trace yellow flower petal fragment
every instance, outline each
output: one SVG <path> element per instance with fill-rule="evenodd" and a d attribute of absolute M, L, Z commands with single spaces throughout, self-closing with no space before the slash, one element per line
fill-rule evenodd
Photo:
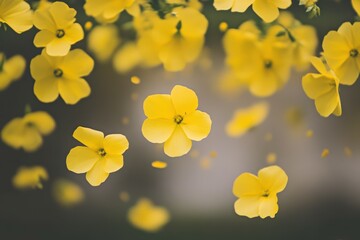
<path fill-rule="evenodd" d="M 64 207 L 71 207 L 78 204 L 82 202 L 84 198 L 84 193 L 80 186 L 71 181 L 64 179 L 59 179 L 54 182 L 52 192 L 53 192 L 53 196 L 56 202 L 60 205 Z"/>
<path fill-rule="evenodd" d="M 153 168 L 162 169 L 166 168 L 167 167 L 167 163 L 162 161 L 153 161 L 151 164 Z"/>
<path fill-rule="evenodd" d="M 22 0 L 2 0 L 0 3 L 0 24 L 6 24 L 12 28 L 16 33 L 20 34 L 32 28 L 33 24 L 32 19 L 33 16 L 30 6 L 26 1 Z"/>
<path fill-rule="evenodd" d="M 5 125 L 1 132 L 1 137 L 4 143 L 16 149 L 22 148 L 28 152 L 32 152 L 36 150 L 41 146 L 43 141 L 41 137 L 47 135 L 54 131 L 56 125 L 54 119 L 46 112 L 39 111 L 37 112 L 32 112 L 27 114 L 22 118 L 15 118 Z"/>
<path fill-rule="evenodd" d="M 122 12 L 126 9 L 131 8 L 135 1 L 133 0 L 124 0 L 120 1 L 116 0 L 107 0 L 104 4 L 104 0 L 86 0 L 85 2 L 84 9 L 87 15 L 90 16 L 94 17 L 98 22 L 103 23 L 111 23 L 116 21 L 121 13 Z"/>
<path fill-rule="evenodd" d="M 16 55 L 10 58 L 11 59 L 6 59 L 5 54 L 0 52 L 0 91 L 1 91 L 7 88 L 12 82 L 20 79 L 24 72 L 26 67 L 26 61 L 24 57 L 20 55 Z"/>
<path fill-rule="evenodd" d="M 226 133 L 231 137 L 239 137 L 243 135 L 255 127 L 256 127 L 262 123 L 266 118 L 268 114 L 269 108 L 268 104 L 264 102 L 256 104 L 244 109 L 240 109 L 236 110 L 234 114 L 232 119 L 230 120 L 226 126 Z"/>
<path fill-rule="evenodd" d="M 285 189 L 288 179 L 286 174 L 279 166 L 269 166 L 258 171 L 258 176 L 248 173 L 244 173 L 237 177 L 233 186 L 233 194 L 239 199 L 234 203 L 235 212 L 241 216 L 246 216 L 250 218 L 259 217 L 264 218 L 269 217 L 274 218 L 278 210 L 278 203 L 277 194 Z"/>
<path fill-rule="evenodd" d="M 141 79 L 140 78 L 136 76 L 132 76 L 131 78 L 131 82 L 136 85 L 140 84 L 141 83 Z"/>
<path fill-rule="evenodd" d="M 163 226 L 167 224 L 170 219 L 170 215 L 166 208 L 154 205 L 149 199 L 143 198 L 139 199 L 135 206 L 129 209 L 128 214 L 128 221 L 135 227 L 141 230 L 149 232 L 155 232 L 160 230 Z"/>
<path fill-rule="evenodd" d="M 325 150 L 324 148 L 321 154 L 321 158 L 326 158 L 330 153 L 329 149 L 325 148 Z"/>
<path fill-rule="evenodd" d="M 37 188 L 42 189 L 42 181 L 44 181 L 48 180 L 48 174 L 46 170 L 46 169 L 41 166 L 36 166 L 32 167 L 20 167 L 15 175 L 12 180 L 13 185 L 15 188 L 23 190 L 24 189 L 32 189 Z"/>
<path fill-rule="evenodd" d="M 71 149 L 66 158 L 66 163 L 68 170 L 77 173 L 86 173 L 86 180 L 93 186 L 98 186 L 104 182 L 108 178 L 109 174 L 119 170 L 124 166 L 123 154 L 129 147 L 129 143 L 125 135 L 119 134 L 111 134 L 104 137 L 103 133 L 99 131 L 84 127 L 79 127 L 73 132 L 73 137 L 86 146 L 78 146 Z"/>

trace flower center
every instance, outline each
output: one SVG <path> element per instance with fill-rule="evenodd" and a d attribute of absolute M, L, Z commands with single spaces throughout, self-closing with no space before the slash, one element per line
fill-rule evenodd
<path fill-rule="evenodd" d="M 183 117 L 181 115 L 177 115 L 174 117 L 174 121 L 178 124 L 179 124 L 183 121 Z"/>
<path fill-rule="evenodd" d="M 263 197 L 268 197 L 270 195 L 269 190 L 265 190 L 262 196 Z"/>
<path fill-rule="evenodd" d="M 264 66 L 266 69 L 270 69 L 271 68 L 273 64 L 271 60 L 265 60 L 264 62 Z"/>
<path fill-rule="evenodd" d="M 350 52 L 350 56 L 353 57 L 357 57 L 359 53 L 357 49 L 352 49 Z"/>
<path fill-rule="evenodd" d="M 102 157 L 106 156 L 106 153 L 104 149 L 102 148 L 98 150 L 98 154 Z"/>
<path fill-rule="evenodd" d="M 59 78 L 63 76 L 63 71 L 60 69 L 58 68 L 54 70 L 53 73 L 56 78 Z"/>
<path fill-rule="evenodd" d="M 65 31 L 61 29 L 58 29 L 56 32 L 56 36 L 57 38 L 61 38 L 64 37 L 65 33 Z"/>

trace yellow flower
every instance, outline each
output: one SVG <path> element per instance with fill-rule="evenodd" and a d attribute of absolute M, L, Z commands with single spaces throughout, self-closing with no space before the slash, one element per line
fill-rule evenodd
<path fill-rule="evenodd" d="M 32 59 L 30 66 L 31 75 L 35 80 L 34 89 L 34 93 L 39 100 L 46 103 L 53 102 L 58 98 L 59 94 L 67 104 L 75 104 L 83 98 L 88 97 L 91 91 L 89 84 L 81 77 L 89 75 L 94 67 L 94 62 L 92 58 L 86 54 L 83 50 L 77 49 L 70 51 L 65 57 L 53 57 L 48 55 L 44 49 L 41 54 Z"/>
<path fill-rule="evenodd" d="M 20 167 L 15 175 L 12 180 L 13 184 L 14 187 L 18 189 L 32 189 L 36 188 L 43 189 L 42 182 L 48 180 L 48 174 L 46 170 L 46 169 L 41 166 L 35 166 L 33 167 Z"/>
<path fill-rule="evenodd" d="M 334 71 L 338 77 L 341 84 L 350 85 L 354 84 L 357 79 L 359 75 L 360 67 L 360 23 L 355 23 L 352 25 L 348 22 L 341 25 L 338 31 L 330 31 L 324 38 L 323 43 L 324 55 L 329 65 Z"/>
<path fill-rule="evenodd" d="M 94 53 L 95 57 L 100 61 L 103 62 L 108 60 L 111 56 L 120 42 L 120 40 L 118 36 L 118 31 L 116 26 L 112 25 L 105 25 L 101 26 L 98 26 L 93 29 L 90 33 L 87 40 L 88 40 L 88 47 L 90 51 Z"/>
<path fill-rule="evenodd" d="M 82 173 L 86 173 L 86 180 L 93 186 L 98 186 L 108 178 L 109 174 L 117 171 L 123 167 L 123 153 L 129 148 L 129 143 L 126 137 L 121 134 L 111 134 L 104 137 L 104 133 L 89 128 L 79 127 L 73 132 L 73 137 L 86 146 L 78 146 L 71 149 L 66 159 L 66 163 L 68 170 L 79 174 Z"/>
<path fill-rule="evenodd" d="M 32 20 L 32 12 L 30 8 L 30 6 L 26 1 L 20 0 L 0 0 L 0 25 L 2 24 L 6 24 L 10 26 L 15 32 L 19 33 L 19 34 L 28 30 L 32 28 L 33 25 Z"/>
<path fill-rule="evenodd" d="M 256 127 L 262 123 L 266 118 L 268 114 L 269 110 L 269 107 L 267 103 L 263 102 L 261 103 L 255 104 L 249 107 L 244 109 L 240 109 L 236 110 L 233 117 L 228 123 L 226 126 L 226 132 L 229 136 L 234 137 L 238 137 L 243 135 L 252 129 Z"/>
<path fill-rule="evenodd" d="M 157 206 L 155 206 L 149 199 L 143 198 L 139 199 L 135 206 L 129 209 L 128 214 L 128 221 L 135 227 L 144 231 L 153 232 L 159 231 L 164 225 L 168 223 L 170 217 L 168 212 L 166 208 Z"/>
<path fill-rule="evenodd" d="M 28 152 L 32 152 L 36 150 L 41 146 L 43 141 L 42 137 L 50 134 L 55 128 L 56 124 L 54 120 L 48 113 L 42 111 L 38 111 L 29 113 L 22 117 L 15 118 L 5 125 L 1 132 L 1 136 L 4 143 L 16 149 L 22 148 Z"/>
<path fill-rule="evenodd" d="M 358 0 L 351 0 L 352 5 L 358 16 L 359 14 L 360 16 L 360 1 Z"/>
<path fill-rule="evenodd" d="M 199 141 L 207 137 L 210 132 L 212 123 L 210 117 L 207 113 L 197 110 L 198 106 L 198 99 L 196 93 L 190 89 L 180 85 L 176 85 L 172 90 L 170 95 L 166 94 L 159 94 L 148 96 L 144 102 L 144 112 L 147 118 L 143 123 L 142 128 L 142 133 L 147 140 L 153 143 L 164 143 L 164 153 L 171 157 L 178 157 L 184 155 L 189 152 L 192 146 L 192 140 Z"/>
<path fill-rule="evenodd" d="M 331 113 L 339 117 L 342 113 L 341 102 L 339 92 L 339 80 L 333 71 L 319 58 L 312 57 L 311 61 L 313 65 L 319 72 L 319 74 L 310 73 L 306 75 L 302 78 L 302 85 L 305 92 L 308 97 L 315 100 L 315 105 L 317 110 L 322 117 L 328 117 Z"/>
<path fill-rule="evenodd" d="M 110 23 L 115 22 L 118 18 L 121 12 L 128 8 L 131 8 L 135 1 L 136 0 L 107 0 L 105 3 L 104 0 L 86 0 L 84 7 L 86 14 L 95 18 L 98 22 L 103 23 Z"/>
<path fill-rule="evenodd" d="M 58 179 L 53 185 L 53 195 L 55 200 L 61 205 L 65 207 L 69 207 L 77 204 L 81 202 L 84 198 L 84 194 L 82 189 L 76 184 L 68 180 L 62 179 Z"/>
<path fill-rule="evenodd" d="M 274 1 L 264 0 L 214 0 L 214 7 L 218 10 L 227 10 L 231 9 L 232 12 L 245 12 L 251 4 L 255 13 L 266 22 L 271 22 L 275 20 L 279 15 L 279 9 L 286 9 L 291 6 L 292 0 L 278 0 Z"/>
<path fill-rule="evenodd" d="M 36 11 L 37 10 L 44 10 L 49 8 L 52 4 L 52 2 L 50 2 L 47 0 L 39 0 L 37 3 Z"/>
<path fill-rule="evenodd" d="M 274 218 L 279 208 L 277 202 L 278 202 L 277 193 L 282 192 L 287 185 L 288 177 L 284 171 L 279 166 L 269 166 L 258 171 L 258 177 L 250 173 L 244 173 L 237 177 L 233 186 L 233 194 L 239 198 L 234 204 L 235 212 L 241 216 L 246 216 L 250 218 L 259 217 L 264 218 L 269 217 Z"/>
<path fill-rule="evenodd" d="M 53 56 L 64 56 L 68 54 L 72 45 L 76 43 L 84 38 L 84 33 L 82 28 L 80 24 L 76 23 L 75 22 L 76 9 L 69 8 L 67 4 L 63 2 L 55 2 L 51 4 L 51 6 L 42 10 L 37 10 L 34 15 L 33 21 L 36 28 L 40 30 L 35 36 L 34 41 L 34 45 L 37 47 L 45 47 L 48 55 Z"/>
<path fill-rule="evenodd" d="M 23 74 L 26 67 L 26 61 L 23 56 L 19 55 L 16 55 L 10 58 L 11 59 L 6 59 L 5 54 L 0 52 L 0 91 L 5 89 L 14 81 L 20 79 L 20 78 Z"/>

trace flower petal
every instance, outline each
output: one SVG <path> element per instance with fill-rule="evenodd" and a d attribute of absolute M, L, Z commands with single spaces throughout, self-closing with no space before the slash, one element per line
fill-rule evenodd
<path fill-rule="evenodd" d="M 51 77 L 46 79 L 36 80 L 34 84 L 34 93 L 37 98 L 42 102 L 47 103 L 53 102 L 57 99 L 59 95 L 58 85 L 58 81 L 55 77 Z"/>
<path fill-rule="evenodd" d="M 245 12 L 248 8 L 249 6 L 253 4 L 255 0 L 236 0 L 232 1 L 233 3 L 233 5 L 231 11 L 234 12 Z"/>
<path fill-rule="evenodd" d="M 123 157 L 123 155 L 112 155 L 107 154 L 104 158 L 105 158 L 104 169 L 105 172 L 110 173 L 115 172 L 122 168 L 124 164 Z"/>
<path fill-rule="evenodd" d="M 25 126 L 21 135 L 23 143 L 22 144 L 23 149 L 28 152 L 32 152 L 36 150 L 41 146 L 43 141 L 41 136 L 39 132 L 36 128 L 30 127 Z"/>
<path fill-rule="evenodd" d="M 180 126 L 176 126 L 176 127 L 173 133 L 169 139 L 165 142 L 164 146 L 164 150 L 165 154 L 171 157 L 178 157 L 184 155 L 189 152 L 192 146 L 192 141 L 186 136 L 184 132 Z"/>
<path fill-rule="evenodd" d="M 278 166 L 270 166 L 260 170 L 258 173 L 258 178 L 263 188 L 267 190 L 272 194 L 278 193 L 284 190 L 287 184 L 288 178 L 286 174 L 283 169 L 282 169 Z"/>
<path fill-rule="evenodd" d="M 88 128 L 80 126 L 74 131 L 73 136 L 74 138 L 88 147 L 95 151 L 97 151 L 104 147 L 103 146 L 104 135 L 102 132 Z"/>
<path fill-rule="evenodd" d="M 259 181 L 258 177 L 250 173 L 244 173 L 239 176 L 238 176 L 234 182 L 233 187 L 233 194 L 239 198 L 252 196 L 256 195 L 257 196 L 261 196 L 263 189 Z"/>
<path fill-rule="evenodd" d="M 315 105 L 317 110 L 321 116 L 326 117 L 327 117 L 334 112 L 337 106 L 340 101 L 339 94 L 335 87 L 334 89 L 323 95 L 315 99 Z"/>
<path fill-rule="evenodd" d="M 153 143 L 163 143 L 169 139 L 171 135 L 174 131 L 176 124 L 173 119 L 146 119 L 143 123 L 142 128 L 142 132 L 144 137 L 149 141 Z"/>
<path fill-rule="evenodd" d="M 93 150 L 87 147 L 82 146 L 78 146 L 73 148 L 72 148 L 67 156 L 66 160 L 66 164 L 68 169 L 69 170 L 76 173 L 84 173 L 92 169 L 96 162 L 100 159 L 100 155 L 99 155 Z"/>
<path fill-rule="evenodd" d="M 59 67 L 63 70 L 64 74 L 69 78 L 77 78 L 89 75 L 93 69 L 94 65 L 94 60 L 87 54 L 82 50 L 80 49 L 76 49 L 71 51 L 64 57 L 64 61 L 62 63 Z"/>
<path fill-rule="evenodd" d="M 89 96 L 91 92 L 91 89 L 88 83 L 83 79 L 82 78 L 78 79 L 68 79 L 62 78 L 62 79 L 58 81 L 58 87 L 60 95 L 63 99 L 66 104 L 75 104 L 82 99 Z"/>
<path fill-rule="evenodd" d="M 276 5 L 272 1 L 262 0 L 255 0 L 252 6 L 255 13 L 266 22 L 271 22 L 275 20 L 279 15 L 279 11 Z"/>
<path fill-rule="evenodd" d="M 125 136 L 121 134 L 110 134 L 105 137 L 103 142 L 105 151 L 108 154 L 118 154 L 120 155 L 124 153 L 129 147 L 129 143 L 126 137 L 127 136 Z"/>
<path fill-rule="evenodd" d="M 329 78 L 323 75 L 317 74 L 308 74 L 303 77 L 302 82 L 302 86 L 304 91 L 309 98 L 314 99 L 315 99 L 323 95 L 328 92 L 329 92 L 336 87 L 336 83 L 334 79 Z"/>
<path fill-rule="evenodd" d="M 211 128 L 212 122 L 210 117 L 207 113 L 197 110 L 196 111 L 190 114 L 185 116 L 183 121 L 181 124 L 181 126 L 188 138 L 192 140 L 199 141 L 205 138 L 209 135 Z"/>
<path fill-rule="evenodd" d="M 189 114 L 190 114 L 196 110 L 198 106 L 198 99 L 196 93 L 192 90 L 186 87 L 179 85 L 177 85 L 172 89 L 171 94 L 171 99 L 175 108 L 177 114 L 184 116 L 184 115 Z"/>
<path fill-rule="evenodd" d="M 163 118 L 168 119 L 173 119 L 175 115 L 175 111 L 170 95 L 164 94 L 154 94 L 156 95 L 151 95 L 146 98 L 143 106 L 144 112 L 147 117 L 151 119 Z"/>
<path fill-rule="evenodd" d="M 259 216 L 259 207 L 261 203 L 261 197 L 255 196 L 257 197 L 244 197 L 239 199 L 235 202 L 234 207 L 236 214 L 237 214 L 241 216 L 246 216 L 250 218 L 253 218 Z"/>
<path fill-rule="evenodd" d="M 357 63 L 359 57 L 355 58 L 350 57 L 341 65 L 336 69 L 335 68 L 335 72 L 341 84 L 348 85 L 352 85 L 357 81 L 359 74 L 359 69 Z"/>
<path fill-rule="evenodd" d="M 110 173 L 105 172 L 105 160 L 100 160 L 102 161 L 98 161 L 91 170 L 87 172 L 86 177 L 87 181 L 93 186 L 98 186 L 102 183 L 108 178 L 109 174 Z"/>
<path fill-rule="evenodd" d="M 44 47 L 55 39 L 56 37 L 54 33 L 48 30 L 45 29 L 40 31 L 35 35 L 34 40 L 33 42 L 36 47 Z"/>
<path fill-rule="evenodd" d="M 277 203 L 278 199 L 277 199 L 276 195 L 271 196 L 271 194 L 269 197 L 265 197 L 261 198 L 261 202 L 259 208 L 259 215 L 262 219 L 263 218 L 269 217 L 274 218 L 276 213 L 277 213 L 279 208 Z"/>
<path fill-rule="evenodd" d="M 32 112 L 25 115 L 24 120 L 25 123 L 29 123 L 33 124 L 36 128 L 41 134 L 46 135 L 50 134 L 55 128 L 56 124 L 54 120 L 47 112 L 42 111 L 38 111 L 36 112 Z"/>
<path fill-rule="evenodd" d="M 214 0 L 213 7 L 214 5 L 215 9 L 219 11 L 220 10 L 229 10 L 232 6 L 234 1 L 232 0 Z M 255 0 L 251 0 L 253 1 Z"/>

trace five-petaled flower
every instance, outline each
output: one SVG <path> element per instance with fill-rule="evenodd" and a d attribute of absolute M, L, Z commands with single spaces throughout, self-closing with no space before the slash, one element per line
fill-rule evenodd
<path fill-rule="evenodd" d="M 53 57 L 48 55 L 44 49 L 41 55 L 36 56 L 31 62 L 30 67 L 31 74 L 35 81 L 34 86 L 34 93 L 40 101 L 47 103 L 55 101 L 58 97 L 60 95 L 67 104 L 75 104 L 80 100 L 90 95 L 91 90 L 89 85 L 82 77 L 89 75 L 94 67 L 94 60 L 82 50 L 76 49 L 69 52 L 69 54 L 63 57 Z"/>
<path fill-rule="evenodd" d="M 37 47 L 45 47 L 47 54 L 51 56 L 64 56 L 68 54 L 72 45 L 84 38 L 84 33 L 82 28 L 80 24 L 75 23 L 76 10 L 72 8 L 69 8 L 67 4 L 63 2 L 53 2 L 50 7 L 44 9 L 40 9 L 35 12 L 33 21 L 36 28 L 40 30 L 35 36 L 34 41 L 34 45 Z"/>
<path fill-rule="evenodd" d="M 122 168 L 124 164 L 123 159 L 123 153 L 129 148 L 129 143 L 126 137 L 121 134 L 110 134 L 105 137 L 102 132 L 88 128 L 83 127 L 79 127 L 73 132 L 73 137 L 86 146 L 78 146 L 71 149 L 66 159 L 67 168 L 71 171 L 79 174 L 82 173 L 86 173 L 86 180 L 93 186 L 98 186 L 108 178 L 109 174 L 117 171 Z"/>
<path fill-rule="evenodd" d="M 143 123 L 142 128 L 142 133 L 147 140 L 153 143 L 164 143 L 164 153 L 171 157 L 178 157 L 184 155 L 189 152 L 192 146 L 192 140 L 199 141 L 207 137 L 210 132 L 212 122 L 209 115 L 207 113 L 197 110 L 198 106 L 198 99 L 196 93 L 192 90 L 183 86 L 176 85 L 172 90 L 170 95 L 166 94 L 159 94 L 148 96 L 144 102 L 144 112 L 147 118 Z"/>
<path fill-rule="evenodd" d="M 244 173 L 237 177 L 233 186 L 233 194 L 239 198 L 234 204 L 235 212 L 241 216 L 246 216 L 250 218 L 259 217 L 264 218 L 269 217 L 274 218 L 279 208 L 277 203 L 278 203 L 277 193 L 282 192 L 287 185 L 288 177 L 284 171 L 279 166 L 269 166 L 258 171 L 258 177 L 250 173 Z"/>

